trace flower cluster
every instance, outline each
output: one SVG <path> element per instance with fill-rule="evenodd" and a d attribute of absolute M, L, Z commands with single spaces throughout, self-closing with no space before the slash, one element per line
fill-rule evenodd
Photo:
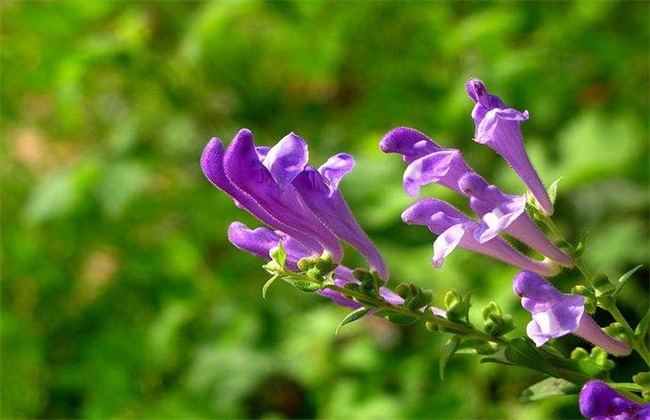
<path fill-rule="evenodd" d="M 410 196 L 418 197 L 423 186 L 436 183 L 465 197 L 474 217 L 470 217 L 445 201 L 430 197 L 421 198 L 401 213 L 406 224 L 426 226 L 435 236 L 432 263 L 438 269 L 453 249 L 462 248 L 491 257 L 521 269 L 514 277 L 512 289 L 532 318 L 526 329 L 528 339 L 507 339 L 503 336 L 514 329 L 513 318 L 492 301 L 483 308 L 484 330 L 477 330 L 469 320 L 470 294 L 463 297 L 453 289 L 444 296 L 446 311 L 431 306 L 433 294 L 415 284 L 399 283 L 394 292 L 385 286 L 389 274 L 382 255 L 355 219 L 339 189 L 340 180 L 355 166 L 353 157 L 344 153 L 334 155 L 318 168 L 310 166 L 307 142 L 293 132 L 271 147 L 255 146 L 251 132 L 245 128 L 239 131 L 226 149 L 217 137 L 208 142 L 201 157 L 201 167 L 208 180 L 231 197 L 235 205 L 247 211 L 267 226 L 252 229 L 240 222 L 233 222 L 228 228 L 228 238 L 235 247 L 270 262 L 263 267 L 273 275 L 263 290 L 277 278 L 282 278 L 299 289 L 319 293 L 339 305 L 353 309 L 340 326 L 372 313 L 400 325 L 423 320 L 428 330 L 454 333 L 441 359 L 441 373 L 447 358 L 454 354 L 465 338 L 473 338 L 463 344 L 481 354 L 494 356 L 493 361 L 529 367 L 537 361 L 541 372 L 560 379 L 564 373 L 575 384 L 585 384 L 580 394 L 580 409 L 583 415 L 593 420 L 650 419 L 650 405 L 636 402 L 618 393 L 601 381 L 584 379 L 603 378 L 614 362 L 606 360 L 606 355 L 627 356 L 635 349 L 650 366 L 650 354 L 644 342 L 650 321 L 633 333 L 615 306 L 614 296 L 618 289 L 607 281 L 602 289 L 593 285 L 575 249 L 559 235 L 550 218 L 554 211 L 553 202 L 532 164 L 524 146 L 520 123 L 529 119 L 529 113 L 509 108 L 498 96 L 490 94 L 481 80 L 471 79 L 466 84 L 467 95 L 475 104 L 471 114 L 475 125 L 474 140 L 491 148 L 505 160 L 523 182 L 531 196 L 508 194 L 473 170 L 465 160 L 460 150 L 442 147 L 424 134 L 412 128 L 400 127 L 389 131 L 380 142 L 382 152 L 401 154 L 406 165 L 403 177 L 403 188 Z M 598 347 L 592 354 L 594 360 L 604 354 L 605 360 L 574 362 L 537 348 L 566 334 L 575 334 Z M 545 279 L 576 265 L 592 287 L 586 295 L 562 293 Z M 587 299 L 611 313 L 623 329 L 626 342 L 613 338 L 600 329 L 587 310 Z M 354 270 L 342 265 L 344 241 L 364 257 L 368 267 Z M 543 221 L 571 249 L 568 253 L 556 246 L 536 224 L 535 219 Z M 517 239 L 545 258 L 533 258 L 521 252 L 508 241 L 508 237 Z M 576 356 L 588 354 L 580 348 Z"/>
<path fill-rule="evenodd" d="M 301 259 L 321 255 L 325 252 L 336 265 L 343 259 L 342 241 L 347 242 L 365 256 L 370 267 L 377 270 L 381 278 L 388 278 L 388 271 L 382 256 L 354 218 L 338 188 L 339 183 L 345 174 L 351 171 L 355 164 L 352 156 L 342 153 L 333 156 L 317 169 L 308 165 L 308 147 L 306 141 L 291 132 L 272 147 L 256 147 L 253 142 L 253 135 L 248 129 L 241 129 L 226 150 L 219 139 L 213 138 L 205 148 L 201 157 L 201 167 L 206 177 L 217 187 L 232 197 L 238 207 L 245 209 L 268 226 L 252 229 L 239 222 L 231 223 L 228 232 L 228 238 L 233 245 L 258 257 L 269 260 L 271 250 L 282 244 L 287 256 L 287 266 L 295 269 Z M 357 281 L 349 268 L 338 265 L 335 269 L 334 284 L 341 285 Z M 357 308 L 359 304 L 329 290 L 318 292 L 331 298 L 338 304 Z M 390 301 L 400 302 L 401 298 L 384 287 L 381 294 Z"/>
<path fill-rule="evenodd" d="M 468 197 L 470 207 L 481 220 L 474 220 L 445 202 L 430 198 L 420 200 L 403 212 L 402 218 L 406 223 L 426 226 L 438 236 L 434 243 L 433 265 L 441 267 L 445 258 L 454 248 L 459 247 L 490 256 L 520 268 L 533 271 L 545 276 L 552 276 L 559 271 L 558 265 L 571 267 L 574 263 L 572 258 L 553 244 L 536 225 L 526 211 L 527 200 L 525 195 L 510 195 L 503 192 L 496 186 L 490 184 L 467 164 L 459 150 L 441 147 L 423 133 L 411 128 L 401 127 L 391 131 L 381 140 L 380 147 L 383 152 L 401 154 L 407 166 L 403 179 L 404 190 L 411 196 L 418 196 L 421 186 L 436 183 Z M 553 212 L 553 205 L 524 148 L 520 127 L 521 122 L 528 119 L 528 111 L 520 112 L 506 106 L 498 96 L 490 95 L 481 80 L 471 79 L 466 86 L 468 95 L 476 103 L 472 114 L 475 124 L 475 141 L 489 146 L 502 156 L 522 179 L 538 202 L 541 211 L 549 215 Z M 546 261 L 534 260 L 522 254 L 501 237 L 502 233 L 515 238 L 547 257 Z"/>

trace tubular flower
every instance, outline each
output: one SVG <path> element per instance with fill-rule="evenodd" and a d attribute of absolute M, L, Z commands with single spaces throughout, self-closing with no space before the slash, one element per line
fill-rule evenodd
<path fill-rule="evenodd" d="M 482 220 L 481 226 L 476 230 L 476 238 L 481 244 L 497 236 L 502 231 L 516 238 L 560 264 L 569 267 L 573 265 L 573 259 L 553 245 L 525 211 L 526 203 L 526 195 L 509 195 L 502 192 L 497 186 L 488 184 L 482 177 L 475 173 L 468 173 L 459 180 L 459 187 L 470 196 L 470 206 Z"/>
<path fill-rule="evenodd" d="M 228 233 L 229 241 L 238 248 L 258 257 L 270 261 L 270 251 L 282 242 L 286 255 L 286 267 L 295 272 L 299 259 L 313 255 L 305 247 L 296 240 L 283 232 L 275 231 L 265 227 L 250 229 L 242 223 L 234 222 L 229 226 Z M 339 293 L 325 288 L 317 293 L 329 298 L 336 304 L 356 309 L 363 305 L 345 297 Z M 341 287 L 350 282 L 359 283 L 349 268 L 339 265 L 334 270 L 334 284 Z M 387 302 L 396 305 L 403 303 L 403 299 L 389 289 L 382 286 L 380 293 Z"/>
<path fill-rule="evenodd" d="M 579 400 L 580 412 L 586 417 L 592 420 L 646 420 L 650 418 L 650 404 L 640 404 L 625 397 L 609 387 L 606 383 L 599 381 L 589 381 L 583 387 L 580 393 Z"/>
<path fill-rule="evenodd" d="M 538 274 L 534 272 L 525 270 L 518 273 L 513 279 L 513 291 L 522 298 L 522 306 L 532 314 L 532 320 L 527 327 L 527 334 L 539 348 L 550 339 L 560 337 L 570 333 L 577 335 L 615 356 L 624 356 L 630 354 L 631 348 L 625 343 L 614 339 L 603 332 L 596 323 L 585 311 L 585 300 L 583 296 L 565 294 L 559 291 Z"/>
<path fill-rule="evenodd" d="M 365 256 L 371 267 L 377 269 L 382 277 L 387 278 L 388 274 L 385 264 L 379 252 L 355 220 L 338 189 L 338 184 L 342 176 L 353 168 L 354 162 L 351 156 L 342 154 L 335 156 L 317 170 L 307 165 L 308 159 L 308 150 L 306 142 L 294 133 L 289 134 L 272 147 L 254 147 L 252 132 L 242 128 L 225 151 L 220 139 L 213 138 L 204 149 L 201 159 L 201 167 L 206 177 L 216 186 L 232 197 L 238 206 L 248 211 L 270 227 L 285 234 L 313 255 L 320 255 L 324 250 L 330 253 L 334 262 L 340 262 L 343 255 L 341 240 L 346 241 Z"/>
<path fill-rule="evenodd" d="M 406 223 L 427 226 L 431 232 L 438 236 L 434 242 L 433 266 L 441 267 L 445 257 L 458 247 L 493 257 L 517 267 L 534 271 L 547 276 L 557 274 L 558 268 L 555 264 L 533 260 L 522 254 L 501 238 L 495 237 L 482 243 L 475 239 L 476 232 L 480 227 L 479 223 L 471 219 L 451 205 L 443 201 L 432 198 L 425 198 L 413 204 L 402 213 L 402 220 Z"/>
<path fill-rule="evenodd" d="M 386 134 L 380 143 L 381 150 L 386 153 L 397 153 L 403 155 L 403 159 L 408 165 L 403 177 L 403 185 L 406 192 L 412 196 L 417 196 L 421 186 L 433 183 L 437 183 L 460 193 L 466 195 L 458 186 L 458 181 L 464 174 L 473 172 L 466 163 L 460 151 L 452 148 L 442 148 L 425 135 L 416 130 L 404 127 L 400 127 L 392 130 Z"/>
<path fill-rule="evenodd" d="M 520 124 L 529 118 L 528 111 L 521 112 L 506 106 L 498 96 L 488 94 L 485 86 L 481 80 L 471 79 L 466 84 L 466 91 L 470 98 L 476 103 L 471 116 L 475 122 L 475 141 L 491 148 L 504 158 L 524 182 L 539 203 L 543 211 L 548 215 L 553 214 L 553 207 L 545 188 L 536 172 L 524 147 Z"/>

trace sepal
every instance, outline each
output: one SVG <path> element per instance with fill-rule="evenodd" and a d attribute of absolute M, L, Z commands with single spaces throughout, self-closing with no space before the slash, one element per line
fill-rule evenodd
<path fill-rule="evenodd" d="M 646 402 L 650 400 L 650 372 L 640 372 L 632 377 L 633 382 L 641 387 L 642 396 Z"/>
<path fill-rule="evenodd" d="M 447 319 L 453 322 L 470 325 L 469 316 L 469 310 L 471 306 L 471 293 L 467 293 L 463 298 L 456 290 L 450 290 L 445 296 L 445 302 Z"/>

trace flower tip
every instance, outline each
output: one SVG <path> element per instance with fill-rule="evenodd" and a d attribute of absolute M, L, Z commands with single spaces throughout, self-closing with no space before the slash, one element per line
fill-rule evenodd
<path fill-rule="evenodd" d="M 472 78 L 466 82 L 466 91 L 469 97 L 475 102 L 479 102 L 479 98 L 486 95 L 487 91 L 484 84 L 480 79 Z"/>

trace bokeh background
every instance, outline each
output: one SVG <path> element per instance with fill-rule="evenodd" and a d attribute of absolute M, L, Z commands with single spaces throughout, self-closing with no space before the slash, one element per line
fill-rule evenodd
<path fill-rule="evenodd" d="M 469 164 L 510 193 L 523 193 L 523 185 L 492 151 L 473 142 L 472 102 L 464 94 L 464 81 L 477 76 L 513 107 L 532 113 L 523 130 L 532 159 L 546 184 L 562 176 L 555 220 L 572 241 L 590 230 L 587 258 L 594 270 L 616 277 L 638 264 L 646 265 L 622 291 L 620 306 L 634 324 L 648 308 L 648 258 L 649 4 L 644 2 L 330 2 L 315 1 L 127 2 L 3 2 L 1 6 L 2 180 L 2 356 L 1 417 L 6 418 L 447 418 L 579 418 L 575 395 L 527 405 L 517 402 L 521 391 L 542 378 L 531 370 L 479 364 L 479 358 L 461 355 L 450 360 L 444 382 L 439 377 L 438 356 L 448 336 L 427 332 L 422 326 L 396 327 L 378 319 L 365 319 L 333 334 L 345 311 L 326 300 L 277 283 L 263 301 L 260 288 L 267 278 L 259 260 L 235 249 L 226 241 L 226 228 L 233 220 L 259 225 L 204 179 L 197 163 L 204 144 L 215 135 L 228 142 L 240 127 L 252 128 L 258 144 L 272 144 L 292 130 L 308 140 L 315 165 L 341 150 L 355 155 L 358 166 L 341 184 L 351 208 L 389 261 L 393 282 L 413 281 L 434 290 L 438 305 L 449 287 L 474 294 L 475 321 L 480 307 L 493 299 L 514 315 L 521 335 L 528 320 L 511 291 L 512 267 L 463 251 L 454 252 L 439 271 L 430 266 L 432 236 L 422 228 L 402 225 L 399 214 L 412 200 L 401 190 L 402 159 L 381 154 L 377 143 L 389 129 L 402 125 L 416 127 L 446 146 L 462 148 Z M 617 380 L 627 381 L 639 368 L 638 358 L 621 360 Z M 433 186 L 422 191 L 467 206 L 453 194 Z M 566 289 L 580 277 L 571 270 L 558 277 L 557 283 Z M 556 343 L 563 352 L 585 343 L 567 336 Z M 351 251 L 347 263 L 362 263 Z M 612 320 L 598 313 L 601 324 Z"/>

